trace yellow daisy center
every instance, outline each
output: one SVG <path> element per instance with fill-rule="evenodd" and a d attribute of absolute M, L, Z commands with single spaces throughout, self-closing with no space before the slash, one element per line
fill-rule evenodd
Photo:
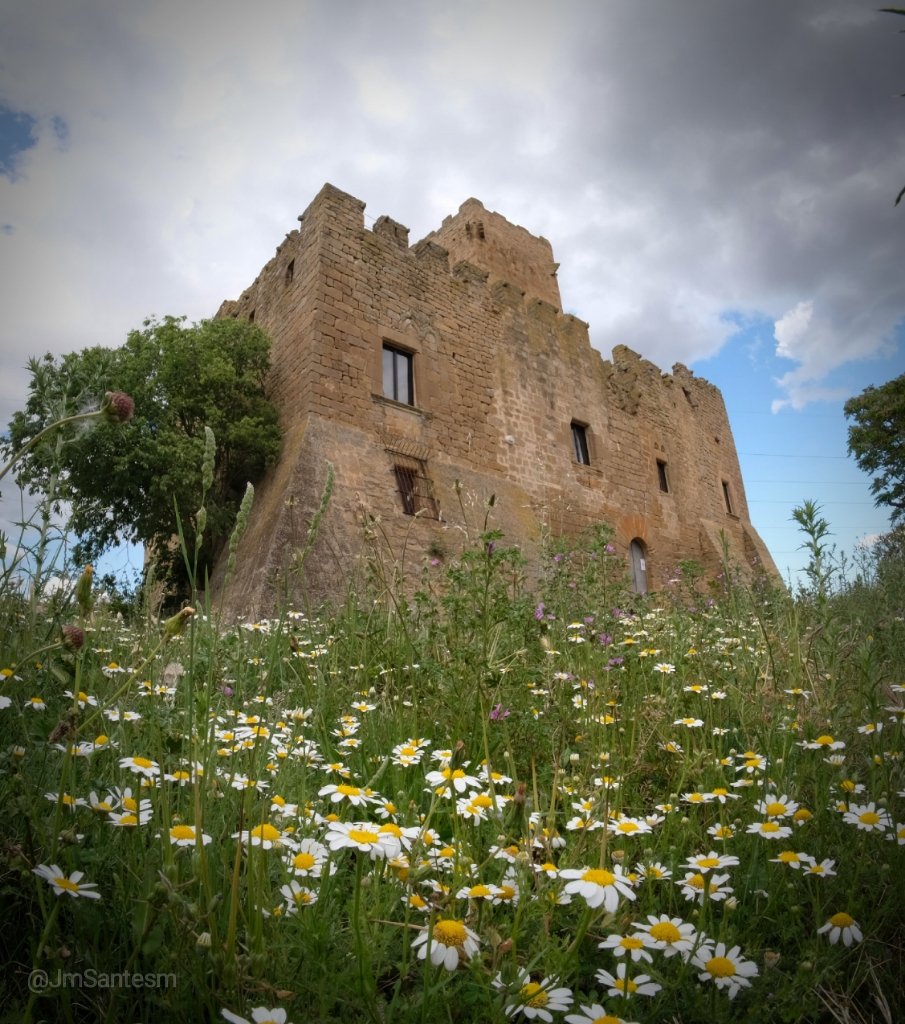
<path fill-rule="evenodd" d="M 731 960 L 725 957 L 714 957 L 709 960 L 705 966 L 710 975 L 716 978 L 732 977 L 736 975 L 736 970 L 735 966 Z"/>
<path fill-rule="evenodd" d="M 793 851 L 782 851 L 777 858 L 781 863 L 790 864 L 798 863 L 800 859 L 797 853 Z"/>
<path fill-rule="evenodd" d="M 717 867 L 720 863 L 719 858 L 709 857 L 706 857 L 698 859 L 697 863 L 699 867 L 708 869 Z"/>
<path fill-rule="evenodd" d="M 348 833 L 349 838 L 355 842 L 361 844 L 373 844 L 378 842 L 378 835 L 369 831 L 358 829 L 350 829 Z"/>
<path fill-rule="evenodd" d="M 193 826 L 185 825 L 178 825 L 170 828 L 170 835 L 173 840 L 193 840 L 195 837 L 195 831 Z"/>
<path fill-rule="evenodd" d="M 621 1024 L 620 1018 L 610 1015 L 605 1015 L 595 1019 L 591 1024 Z"/>
<path fill-rule="evenodd" d="M 316 864 L 316 859 L 312 854 L 305 852 L 300 852 L 293 859 L 293 864 L 295 868 L 304 870 L 309 869 Z"/>
<path fill-rule="evenodd" d="M 336 789 L 337 792 L 345 796 L 356 796 L 361 794 L 361 790 L 357 787 L 346 784 L 339 784 Z"/>
<path fill-rule="evenodd" d="M 620 822 L 617 826 L 616 831 L 626 834 L 631 834 L 638 830 L 639 826 L 635 822 L 627 821 L 625 822 Z"/>
<path fill-rule="evenodd" d="M 778 831 L 780 826 L 779 826 L 774 822 L 763 822 L 760 827 L 760 831 L 763 833 L 770 833 Z"/>
<path fill-rule="evenodd" d="M 542 988 L 541 984 L 536 982 L 529 982 L 522 986 L 521 992 L 521 996 L 523 1004 L 533 1007 L 541 1007 L 546 1005 L 549 1001 L 548 994 Z"/>
<path fill-rule="evenodd" d="M 649 933 L 655 940 L 671 943 L 681 940 L 681 934 L 678 928 L 670 922 L 659 922 L 651 927 Z"/>
<path fill-rule="evenodd" d="M 880 819 L 879 815 L 875 812 L 871 811 L 866 811 L 859 815 L 859 821 L 864 824 L 869 825 L 875 825 L 879 823 Z"/>
<path fill-rule="evenodd" d="M 250 837 L 258 839 L 262 841 L 279 841 L 281 837 L 280 831 L 271 825 L 266 823 L 253 828 L 250 832 Z"/>
<path fill-rule="evenodd" d="M 621 990 L 624 993 L 632 993 L 636 991 L 638 986 L 630 977 L 615 979 L 614 987 Z"/>
<path fill-rule="evenodd" d="M 130 813 L 122 816 L 119 821 L 119 825 L 129 825 L 133 826 L 138 824 L 138 820 L 136 815 Z"/>
<path fill-rule="evenodd" d="M 126 810 L 131 811 L 136 811 L 138 808 L 138 802 L 134 798 L 130 797 L 125 797 L 122 801 L 122 805 Z"/>
<path fill-rule="evenodd" d="M 448 947 L 462 948 L 467 938 L 467 932 L 465 926 L 459 921 L 451 919 L 442 919 L 436 922 L 433 931 L 433 938 L 439 943 Z"/>
<path fill-rule="evenodd" d="M 482 884 L 477 884 L 469 889 L 468 892 L 469 897 L 474 898 L 484 898 L 492 894 L 489 886 Z"/>
<path fill-rule="evenodd" d="M 605 869 L 587 869 L 582 876 L 582 880 L 604 887 L 612 885 L 616 881 L 616 876 L 612 873 Z"/>
<path fill-rule="evenodd" d="M 64 877 L 57 877 L 53 879 L 54 885 L 67 891 L 72 892 L 78 892 L 79 888 L 78 884 Z"/>
<path fill-rule="evenodd" d="M 816 738 L 815 743 L 821 745 L 829 745 L 835 742 L 832 736 L 828 734 L 824 734 Z"/>
<path fill-rule="evenodd" d="M 699 873 L 693 875 L 688 879 L 686 884 L 694 888 L 703 890 L 705 885 L 705 881 L 703 877 L 704 876 Z"/>
<path fill-rule="evenodd" d="M 840 928 L 845 928 L 849 927 L 854 923 L 854 919 L 848 914 L 844 912 L 838 912 L 829 919 L 832 926 Z"/>
<path fill-rule="evenodd" d="M 479 794 L 471 801 L 473 806 L 483 808 L 492 807 L 493 802 L 489 796 L 485 794 Z"/>
<path fill-rule="evenodd" d="M 630 950 L 642 948 L 644 944 L 642 940 L 636 936 L 625 936 L 620 941 L 620 945 L 624 948 Z"/>
<path fill-rule="evenodd" d="M 786 805 L 780 802 L 771 802 L 766 807 L 766 812 L 768 816 L 775 816 L 784 815 L 786 812 Z"/>

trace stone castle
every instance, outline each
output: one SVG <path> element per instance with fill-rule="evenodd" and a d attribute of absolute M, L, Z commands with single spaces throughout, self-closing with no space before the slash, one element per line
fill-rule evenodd
<path fill-rule="evenodd" d="M 407 227 L 383 215 L 367 230 L 362 201 L 327 184 L 322 189 L 254 282 L 237 300 L 223 302 L 217 317 L 243 317 L 260 325 L 272 338 L 271 398 L 280 410 L 284 439 L 280 460 L 260 484 L 224 605 L 232 615 L 263 615 L 284 595 L 316 601 L 340 597 L 361 566 L 367 521 L 377 526 L 381 541 L 405 571 L 420 570 L 427 558 L 454 554 L 482 527 L 482 504 L 495 494 L 492 524 L 530 557 L 544 532 L 570 536 L 602 522 L 611 526 L 636 590 L 643 593 L 681 560 L 694 559 L 713 572 L 721 571 L 723 536 L 733 562 L 777 570 L 750 520 L 734 442 L 720 391 L 678 363 L 669 375 L 622 345 L 608 362 L 590 344 L 587 324 L 562 311 L 552 245 L 470 198 L 425 239 L 410 246 Z M 293 571 L 327 480 L 329 463 L 334 467 L 334 493 L 300 574 Z"/>

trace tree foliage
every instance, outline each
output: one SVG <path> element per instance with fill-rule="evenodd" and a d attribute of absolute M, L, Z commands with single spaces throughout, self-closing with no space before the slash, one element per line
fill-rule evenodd
<path fill-rule="evenodd" d="M 100 421 L 86 430 L 72 429 L 63 447 L 39 444 L 21 460 L 18 481 L 38 494 L 51 472 L 58 473 L 57 497 L 71 506 L 69 528 L 79 539 L 77 558 L 93 559 L 116 542 L 126 540 L 153 547 L 163 573 L 178 585 L 185 581 L 180 553 L 172 548 L 178 517 L 190 550 L 196 545 L 194 516 L 201 500 L 205 426 L 212 428 L 216 439 L 216 467 L 213 483 L 205 498 L 206 525 L 199 551 L 199 573 L 209 569 L 227 539 L 247 482 L 256 480 L 278 455 L 280 440 L 277 412 L 264 393 L 269 362 L 269 339 L 257 326 L 240 320 L 211 320 L 188 326 L 184 317 L 145 321 L 141 330 L 132 331 L 121 348 L 92 347 L 57 358 L 50 355 L 29 361 L 31 376 L 28 401 L 10 422 L 10 447 L 16 452 L 52 420 L 98 403 L 107 390 L 126 391 L 135 401 L 135 417 L 124 427 Z"/>
<path fill-rule="evenodd" d="M 853 421 L 849 426 L 848 449 L 860 468 L 874 477 L 871 488 L 876 504 L 889 506 L 893 523 L 905 521 L 905 373 L 879 387 L 869 387 L 846 403 L 844 409 L 846 417 Z"/>

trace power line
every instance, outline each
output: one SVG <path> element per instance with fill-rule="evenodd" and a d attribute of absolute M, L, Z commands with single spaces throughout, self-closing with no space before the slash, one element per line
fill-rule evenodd
<path fill-rule="evenodd" d="M 825 500 L 821 499 L 818 504 L 825 505 L 865 505 L 874 507 L 874 502 L 862 501 L 843 501 Z M 788 504 L 796 499 L 754 499 L 748 498 L 748 504 L 762 503 L 771 504 Z"/>
<path fill-rule="evenodd" d="M 776 479 L 747 479 L 745 484 L 802 484 L 824 486 L 836 486 L 840 485 L 865 486 L 865 481 L 838 481 L 804 480 Z"/>
<path fill-rule="evenodd" d="M 825 459 L 848 460 L 850 456 L 814 455 L 803 454 L 799 455 L 783 453 L 740 452 L 736 454 L 752 457 L 786 458 L 795 459 Z"/>

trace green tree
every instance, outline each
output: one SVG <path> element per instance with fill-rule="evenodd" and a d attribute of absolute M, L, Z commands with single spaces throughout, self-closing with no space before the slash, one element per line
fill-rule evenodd
<path fill-rule="evenodd" d="M 870 386 L 859 395 L 850 399 L 844 406 L 845 416 L 853 421 L 848 428 L 848 449 L 861 469 L 874 477 L 871 488 L 876 504 L 890 506 L 893 524 L 905 520 L 905 373 L 879 387 Z"/>
<path fill-rule="evenodd" d="M 277 412 L 264 393 L 271 345 L 263 330 L 245 321 L 226 319 L 187 325 L 184 317 L 145 321 L 142 329 L 131 332 L 121 348 L 92 347 L 57 358 L 50 355 L 29 361 L 31 376 L 28 401 L 10 422 L 9 447 L 14 454 L 51 421 L 97 403 L 107 391 L 127 392 L 135 401 L 134 417 L 125 427 L 98 420 L 87 429 L 71 428 L 62 446 L 40 443 L 24 455 L 17 468 L 19 482 L 33 493 L 41 493 L 51 471 L 57 474 L 56 500 L 69 504 L 69 529 L 78 539 L 76 558 L 91 560 L 120 540 L 150 545 L 158 559 L 158 570 L 181 592 L 188 577 L 181 554 L 171 542 L 177 531 L 177 512 L 190 552 L 196 548 L 195 516 L 201 497 L 206 425 L 213 430 L 217 445 L 214 480 L 205 498 L 206 524 L 198 550 L 200 583 L 227 539 L 247 483 L 256 480 L 278 456 L 280 441 Z"/>

